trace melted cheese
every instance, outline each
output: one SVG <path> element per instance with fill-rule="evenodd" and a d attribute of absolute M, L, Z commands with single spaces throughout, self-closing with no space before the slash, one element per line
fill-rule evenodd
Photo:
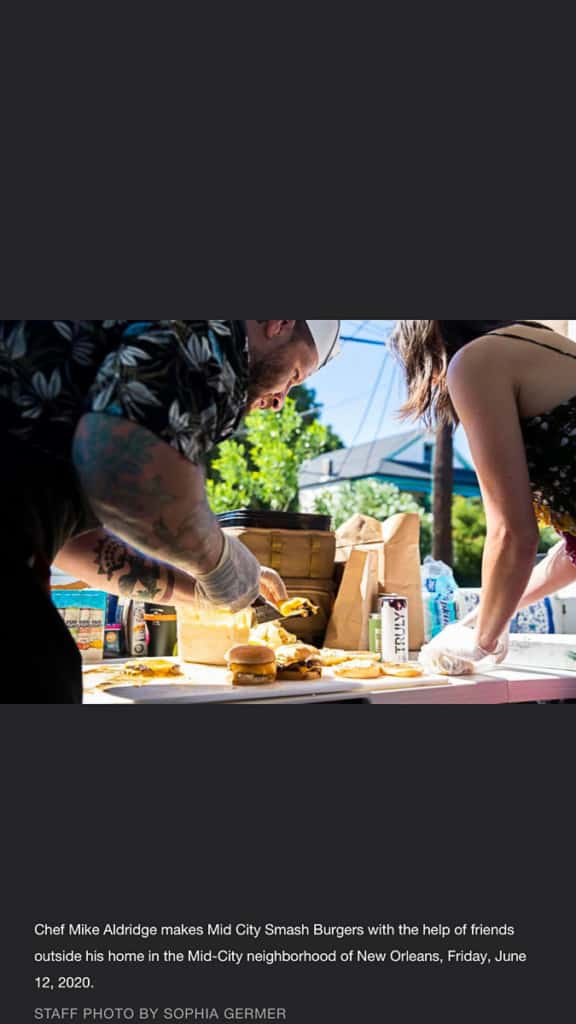
<path fill-rule="evenodd" d="M 317 615 L 319 611 L 319 607 L 314 605 L 307 598 L 294 598 L 285 602 L 280 605 L 280 611 L 284 617 L 298 614 L 302 617 L 311 617 Z"/>
<path fill-rule="evenodd" d="M 236 614 L 209 609 L 195 610 L 181 606 L 178 610 L 178 620 L 179 654 L 183 661 L 211 665 L 224 665 L 226 652 L 236 646 L 248 644 L 253 617 L 251 608 Z"/>
<path fill-rule="evenodd" d="M 276 674 L 276 664 L 274 663 L 263 665 L 251 665 L 245 664 L 241 665 L 232 663 L 230 666 L 230 672 L 234 675 L 243 675 L 252 676 L 273 677 L 275 680 Z"/>

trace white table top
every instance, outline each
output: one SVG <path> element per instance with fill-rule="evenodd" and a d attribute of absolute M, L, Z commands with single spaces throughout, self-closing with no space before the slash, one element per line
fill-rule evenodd
<path fill-rule="evenodd" d="M 86 691 L 84 703 L 92 705 L 115 704 L 234 704 L 327 703 L 360 699 L 373 704 L 438 704 L 503 704 L 558 700 L 576 699 L 576 673 L 541 669 L 530 670 L 505 666 L 487 675 L 447 680 L 439 685 L 423 685 L 423 680 L 407 686 L 400 681 L 383 680 L 382 686 L 371 681 L 328 680 L 313 684 L 281 684 L 261 690 L 240 690 L 222 686 L 167 684 L 154 684 L 142 687 L 120 687 L 113 694 L 108 691 Z"/>

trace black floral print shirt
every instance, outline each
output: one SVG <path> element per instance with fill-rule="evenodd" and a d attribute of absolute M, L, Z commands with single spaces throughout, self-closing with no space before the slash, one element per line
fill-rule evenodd
<path fill-rule="evenodd" d="M 70 520 L 64 532 L 70 535 L 83 527 L 79 497 L 71 460 L 71 446 L 76 427 L 83 414 L 91 411 L 126 418 L 143 426 L 196 463 L 218 443 L 233 434 L 246 410 L 249 361 L 245 321 L 236 320 L 194 320 L 118 321 L 114 320 L 54 321 L 30 320 L 26 321 L 0 321 L 0 430 L 5 451 L 12 451 L 13 478 L 24 451 L 28 469 L 19 473 L 19 483 L 29 489 L 32 466 L 43 467 L 38 481 L 49 490 L 61 517 Z M 76 506 L 76 515 L 66 515 L 66 498 Z M 41 502 L 40 487 L 32 491 L 34 501 Z"/>

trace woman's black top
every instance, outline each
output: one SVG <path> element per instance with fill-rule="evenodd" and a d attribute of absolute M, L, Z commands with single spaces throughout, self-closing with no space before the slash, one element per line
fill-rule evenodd
<path fill-rule="evenodd" d="M 573 542 L 576 532 L 576 395 L 549 411 L 537 416 L 522 419 L 521 423 L 535 508 L 541 524 L 552 526 L 571 541 L 570 553 L 576 565 L 576 549 Z M 513 325 L 536 327 L 540 330 L 550 330 L 540 323 L 533 321 L 440 321 L 445 339 L 449 345 L 448 336 L 458 348 L 463 344 L 490 333 L 498 335 L 501 328 Z M 508 331 L 502 336 L 548 349 L 558 357 L 576 359 L 576 345 L 574 352 L 565 352 L 543 341 Z"/>
<path fill-rule="evenodd" d="M 532 326 L 543 326 L 533 321 L 505 320 L 438 320 L 444 340 L 449 347 L 457 349 L 477 338 L 514 324 L 522 324 Z"/>

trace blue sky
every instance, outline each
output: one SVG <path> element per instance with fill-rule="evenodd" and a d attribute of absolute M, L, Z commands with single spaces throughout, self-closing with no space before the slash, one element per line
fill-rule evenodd
<path fill-rule="evenodd" d="M 365 443 L 413 428 L 409 422 L 399 420 L 396 415 L 405 398 L 405 388 L 400 367 L 384 347 L 345 342 L 341 355 L 309 382 L 316 389 L 319 401 L 324 403 L 323 422 L 330 424 L 348 445 Z M 343 320 L 343 335 L 385 342 L 396 321 L 392 320 Z M 466 452 L 466 444 L 459 431 L 458 447 Z"/>
<path fill-rule="evenodd" d="M 331 424 L 347 444 L 369 442 L 376 436 L 381 437 L 405 428 L 393 417 L 402 402 L 400 375 L 396 370 L 393 359 L 384 347 L 345 343 L 340 357 L 335 360 L 311 382 L 324 406 L 323 421 Z M 344 320 L 343 325 L 343 334 L 385 342 L 396 321 L 390 320 Z M 377 377 L 382 372 L 381 383 L 370 408 L 368 404 Z M 393 389 L 388 412 L 383 408 L 391 385 Z"/>

